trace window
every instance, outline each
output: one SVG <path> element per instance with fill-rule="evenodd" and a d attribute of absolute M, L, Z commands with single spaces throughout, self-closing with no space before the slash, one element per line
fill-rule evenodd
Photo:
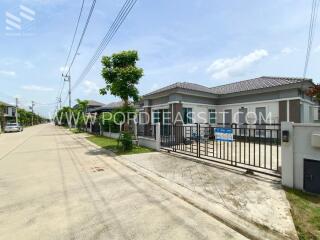
<path fill-rule="evenodd" d="M 216 113 L 215 109 L 210 109 L 208 110 L 209 116 L 209 123 L 211 124 L 215 124 L 216 122 Z"/>
<path fill-rule="evenodd" d="M 160 122 L 160 111 L 159 110 L 155 110 L 154 112 L 153 110 L 153 122 L 154 124 Z"/>
<path fill-rule="evenodd" d="M 192 122 L 192 108 L 183 108 L 183 118 L 184 124 L 191 124 Z"/>
<path fill-rule="evenodd" d="M 246 121 L 247 119 L 247 115 L 248 109 L 243 107 L 239 109 L 239 118 L 238 123 L 241 125 L 243 125 L 247 123 Z"/>
<path fill-rule="evenodd" d="M 163 112 L 163 124 L 167 125 L 171 123 L 170 122 L 171 118 L 170 119 L 171 115 L 171 114 L 168 109 L 164 109 Z"/>
<path fill-rule="evenodd" d="M 225 112 L 225 116 L 224 123 L 226 125 L 231 125 L 232 123 L 232 110 L 230 109 L 223 111 Z"/>

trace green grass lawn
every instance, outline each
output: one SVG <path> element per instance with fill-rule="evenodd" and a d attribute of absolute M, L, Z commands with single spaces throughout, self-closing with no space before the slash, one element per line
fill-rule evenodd
<path fill-rule="evenodd" d="M 128 151 L 123 151 L 120 143 L 118 147 L 118 141 L 115 139 L 102 136 L 91 136 L 86 138 L 88 139 L 88 140 L 105 149 L 110 150 L 116 154 L 118 155 L 133 154 L 144 153 L 153 152 L 154 150 L 142 146 L 138 146 L 134 145 L 132 150 Z"/>
<path fill-rule="evenodd" d="M 75 134 L 82 133 L 84 132 L 76 128 L 70 128 L 72 129 L 68 129 L 73 133 Z"/>
<path fill-rule="evenodd" d="M 287 199 L 289 200 L 292 210 L 292 214 L 293 218 L 299 237 L 299 239 L 304 240 L 313 240 L 320 239 L 320 196 L 306 193 L 302 192 L 303 191 L 289 189 L 285 189 L 286 191 Z"/>

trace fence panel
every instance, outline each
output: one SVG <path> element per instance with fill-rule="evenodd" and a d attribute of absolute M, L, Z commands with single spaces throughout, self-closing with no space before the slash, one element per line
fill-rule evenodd
<path fill-rule="evenodd" d="M 189 125 L 177 125 L 161 126 L 161 146 L 165 149 L 212 161 L 216 161 L 234 166 L 243 168 L 254 171 L 261 172 L 272 175 L 280 176 L 281 159 L 280 133 L 280 125 L 252 125 L 238 126 L 234 124 L 224 129 L 228 129 L 232 133 L 233 139 L 226 140 L 217 139 L 216 136 L 217 129 L 221 129 L 221 126 L 215 126 L 195 124 Z"/>

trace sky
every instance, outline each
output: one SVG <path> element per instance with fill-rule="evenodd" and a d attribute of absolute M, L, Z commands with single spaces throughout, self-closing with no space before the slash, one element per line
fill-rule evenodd
<path fill-rule="evenodd" d="M 140 58 L 138 66 L 144 68 L 144 75 L 141 79 L 138 88 L 141 95 L 176 82 L 191 82 L 201 84 L 209 87 L 262 76 L 302 77 L 307 45 L 312 0 L 230 0 L 226 1 L 216 0 L 139 0 L 113 39 L 102 54 L 106 55 L 125 50 L 137 50 Z M 26 108 L 35 100 L 35 112 L 47 116 L 55 110 L 55 104 L 61 84 L 61 71 L 65 63 L 81 5 L 81 0 L 1 0 L 0 37 L 0 101 L 14 103 L 14 98 L 18 97 L 20 106 Z M 71 71 L 71 82 L 76 81 L 108 30 L 125 0 L 98 0 L 78 55 Z M 73 104 L 76 99 L 91 99 L 106 103 L 119 100 L 110 95 L 101 96 L 98 89 L 104 87 L 104 81 L 101 75 L 101 63 L 99 59 L 90 72 L 72 94 Z M 319 20 L 316 28 L 307 76 L 319 83 L 320 38 L 319 31 Z M 83 28 L 92 0 L 86 0 L 79 29 Z M 20 17 L 19 29 L 7 22 L 15 17 Z M 63 88 L 62 100 L 66 105 L 67 88 Z M 77 43 L 81 35 L 79 31 L 75 42 Z M 28 8 L 20 8 L 21 5 Z"/>

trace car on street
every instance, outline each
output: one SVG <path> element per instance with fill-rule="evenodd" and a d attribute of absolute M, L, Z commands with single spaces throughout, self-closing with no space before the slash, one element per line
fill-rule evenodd
<path fill-rule="evenodd" d="M 7 123 L 4 129 L 5 134 L 6 133 L 11 132 L 19 132 L 23 131 L 23 127 L 18 123 Z"/>

